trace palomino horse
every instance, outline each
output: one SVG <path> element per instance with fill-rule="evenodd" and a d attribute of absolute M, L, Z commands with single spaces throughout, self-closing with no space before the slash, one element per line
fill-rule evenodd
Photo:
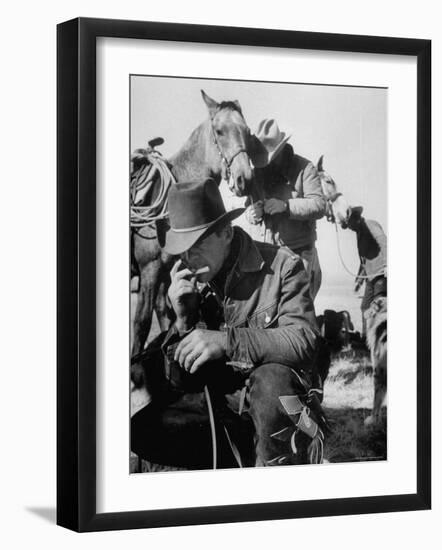
<path fill-rule="evenodd" d="M 327 220 L 333 223 L 339 223 L 344 230 L 347 226 L 347 222 L 351 212 L 351 208 L 342 193 L 338 192 L 336 184 L 331 176 L 323 169 L 323 156 L 322 154 L 318 161 L 317 168 L 321 183 L 322 190 L 327 202 L 327 210 L 326 212 Z"/>
<path fill-rule="evenodd" d="M 212 178 L 219 184 L 222 178 L 228 180 L 235 193 L 240 196 L 246 194 L 253 175 L 247 150 L 249 143 L 250 131 L 245 121 L 238 101 L 225 101 L 218 103 L 202 91 L 202 97 L 208 109 L 209 117 L 194 130 L 181 149 L 167 161 L 175 180 L 180 182 Z M 162 251 L 158 238 L 157 229 L 161 229 L 161 224 L 149 223 L 143 227 L 139 227 L 133 230 L 132 239 L 133 257 L 137 265 L 140 278 L 139 287 L 138 302 L 135 314 L 132 352 L 134 356 L 142 351 L 151 327 L 152 316 L 155 309 L 162 330 L 166 330 L 168 323 L 166 312 L 166 294 L 170 281 L 169 274 L 173 259 Z M 161 191 L 161 182 L 158 178 L 143 200 L 146 207 L 156 201 Z"/>

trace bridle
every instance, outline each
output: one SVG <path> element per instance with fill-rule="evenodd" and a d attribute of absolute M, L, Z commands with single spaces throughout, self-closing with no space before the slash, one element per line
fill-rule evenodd
<path fill-rule="evenodd" d="M 243 153 L 249 154 L 246 148 L 242 147 L 235 151 L 233 155 L 228 159 L 224 153 L 217 139 L 215 130 L 213 124 L 213 117 L 210 121 L 211 123 L 211 129 L 213 141 L 217 149 L 220 158 L 225 168 L 226 174 L 226 179 L 229 183 L 230 188 L 231 172 L 231 166 L 236 157 L 240 154 Z"/>
<path fill-rule="evenodd" d="M 335 201 L 341 196 L 342 196 L 342 193 L 338 192 L 328 195 L 325 191 L 323 183 L 323 179 L 321 175 L 325 172 L 321 171 L 320 170 L 319 174 L 323 193 L 326 198 L 327 206 L 326 215 L 327 221 L 334 223 L 335 223 L 335 217 L 334 215 L 332 206 Z"/>
<path fill-rule="evenodd" d="M 327 212 L 326 216 L 328 221 L 335 223 L 335 217 L 333 211 L 332 204 L 336 201 L 338 197 L 342 196 L 342 194 L 343 193 L 337 192 L 332 195 L 327 197 Z"/>

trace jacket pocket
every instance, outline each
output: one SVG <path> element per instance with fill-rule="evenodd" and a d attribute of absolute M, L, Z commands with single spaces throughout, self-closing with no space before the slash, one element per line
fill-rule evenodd
<path fill-rule="evenodd" d="M 254 311 L 248 318 L 248 326 L 251 328 L 261 329 L 270 327 L 273 325 L 277 326 L 278 314 L 278 302 L 276 301 L 268 305 L 267 305 Z"/>

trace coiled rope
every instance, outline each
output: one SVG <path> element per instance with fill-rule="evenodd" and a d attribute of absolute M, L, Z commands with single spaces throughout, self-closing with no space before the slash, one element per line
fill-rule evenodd
<path fill-rule="evenodd" d="M 144 150 L 139 148 L 131 158 L 134 165 L 141 166 L 132 173 L 130 188 L 130 198 L 131 202 L 130 213 L 130 219 L 131 227 L 138 228 L 154 224 L 158 220 L 168 217 L 168 207 L 167 198 L 170 187 L 176 181 L 167 163 L 160 153 L 153 149 Z M 153 204 L 140 206 L 139 204 L 146 196 L 151 191 L 152 187 L 159 178 L 159 192 Z"/>

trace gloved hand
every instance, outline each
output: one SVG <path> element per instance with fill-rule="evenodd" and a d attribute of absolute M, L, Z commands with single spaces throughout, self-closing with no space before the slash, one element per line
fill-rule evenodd
<path fill-rule="evenodd" d="M 246 209 L 245 214 L 247 221 L 251 224 L 255 225 L 261 222 L 264 214 L 263 201 L 260 200 L 252 204 Z"/>
<path fill-rule="evenodd" d="M 272 198 L 265 200 L 264 207 L 265 214 L 266 213 L 272 215 L 286 212 L 287 208 L 287 203 L 284 201 L 279 199 L 273 198 Z"/>

